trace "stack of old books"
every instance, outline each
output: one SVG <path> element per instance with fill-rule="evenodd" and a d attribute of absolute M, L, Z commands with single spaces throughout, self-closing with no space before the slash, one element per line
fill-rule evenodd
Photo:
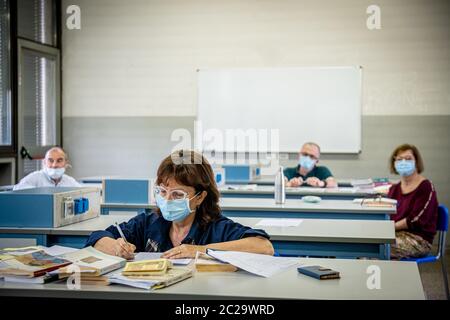
<path fill-rule="evenodd" d="M 370 177 L 369 179 L 352 179 L 351 181 L 351 185 L 360 191 L 373 191 L 373 189 L 375 186 L 373 181 Z"/>
<path fill-rule="evenodd" d="M 222 262 L 214 258 L 207 254 L 199 252 L 196 253 L 195 263 L 195 267 L 198 272 L 233 272 L 237 270 L 237 269 L 238 268 L 231 264 L 224 262 Z"/>
<path fill-rule="evenodd" d="M 55 273 L 58 273 L 59 279 L 64 279 L 69 277 L 74 274 L 80 276 L 81 284 L 100 285 L 106 285 L 110 284 L 109 277 L 105 275 L 110 272 L 121 268 L 125 265 L 126 260 L 120 257 L 108 255 L 99 251 L 92 247 L 88 247 L 77 251 L 63 255 L 61 256 L 74 263 L 71 265 L 60 269 Z"/>
<path fill-rule="evenodd" d="M 353 200 L 354 203 L 358 203 L 362 206 L 369 207 L 388 207 L 388 208 L 397 206 L 397 200 L 383 197 L 371 197 L 367 198 L 358 198 Z"/>
<path fill-rule="evenodd" d="M 167 259 L 155 259 L 153 260 L 146 260 L 131 262 L 127 262 L 124 269 L 120 273 L 116 273 L 109 276 L 109 282 L 114 283 L 121 284 L 146 289 L 157 289 L 169 286 L 186 279 L 193 275 L 192 269 L 185 267 L 174 267 L 172 263 Z"/>
<path fill-rule="evenodd" d="M 50 272 L 71 264 L 71 261 L 63 258 L 51 255 L 45 252 L 45 250 L 39 247 L 27 247 L 25 248 L 18 248 L 10 250 L 6 249 L 1 250 L 0 255 L 0 278 L 4 278 L 5 282 L 16 282 L 40 284 L 49 282 L 58 278 L 50 274 Z"/>

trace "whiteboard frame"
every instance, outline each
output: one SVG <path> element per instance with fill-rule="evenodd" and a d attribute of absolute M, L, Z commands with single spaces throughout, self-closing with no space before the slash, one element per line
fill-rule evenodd
<path fill-rule="evenodd" d="M 196 120 L 200 121 L 200 110 L 199 103 L 200 91 L 199 80 L 200 72 L 223 71 L 243 71 L 247 70 L 276 69 L 332 69 L 353 68 L 358 69 L 359 73 L 358 90 L 359 98 L 358 96 L 359 104 L 359 120 L 358 127 L 359 125 L 358 146 L 358 150 L 341 150 L 325 149 L 321 150 L 321 154 L 333 154 L 356 155 L 362 154 L 362 144 L 363 128 L 362 124 L 363 108 L 363 67 L 360 65 L 346 65 L 344 66 L 307 66 L 285 67 L 258 67 L 240 68 L 236 67 L 232 68 L 200 68 L 196 70 L 197 74 L 197 101 Z M 230 151 L 223 149 L 225 150 L 206 149 L 202 149 L 202 151 L 210 152 L 237 153 L 246 153 L 255 154 L 260 152 L 251 151 L 247 150 L 243 152 L 241 151 Z M 301 147 L 300 144 L 296 150 L 284 150 L 280 149 L 277 153 L 298 153 Z M 197 132 L 196 131 L 194 139 L 198 140 Z M 197 142 L 194 144 L 198 145 Z"/>

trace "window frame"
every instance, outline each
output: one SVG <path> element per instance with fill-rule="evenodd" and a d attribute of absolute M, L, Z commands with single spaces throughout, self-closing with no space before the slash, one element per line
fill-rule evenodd
<path fill-rule="evenodd" d="M 15 33 L 15 22 L 14 5 L 11 4 L 11 0 L 8 0 L 7 3 L 8 12 L 8 16 L 7 20 L 9 25 L 9 40 L 8 45 L 10 49 L 8 52 L 9 73 L 10 89 L 10 95 L 9 99 L 11 116 L 10 122 L 11 128 L 10 136 L 11 134 L 11 143 L 8 145 L 0 145 L 0 158 L 12 157 L 16 157 L 16 143 L 17 139 L 16 130 L 16 104 L 15 88 L 14 61 L 14 48 L 13 41 Z"/>
<path fill-rule="evenodd" d="M 61 54 L 58 48 L 34 42 L 26 39 L 18 38 L 17 41 L 17 66 L 16 70 L 17 74 L 17 112 L 16 112 L 18 120 L 17 129 L 17 148 L 19 151 L 23 144 L 20 133 L 23 132 L 23 120 L 22 122 L 24 109 L 23 104 L 24 103 L 20 88 L 21 78 L 21 73 L 22 62 L 21 58 L 24 50 L 30 50 L 49 56 L 55 56 L 55 67 L 56 71 L 55 74 L 56 78 L 55 89 L 56 112 L 55 117 L 56 121 L 55 126 L 55 139 L 56 145 L 61 145 L 61 127 L 62 119 L 61 90 Z M 19 178 L 23 176 L 23 166 L 22 164 L 23 160 L 18 154 L 17 165 L 17 175 Z M 41 151 L 42 153 L 41 147 L 38 147 L 34 150 L 28 150 L 32 152 Z M 43 149 L 49 148 L 46 145 Z"/>

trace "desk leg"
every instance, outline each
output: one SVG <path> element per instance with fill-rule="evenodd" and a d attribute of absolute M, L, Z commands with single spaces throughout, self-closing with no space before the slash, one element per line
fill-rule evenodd
<path fill-rule="evenodd" d="M 383 260 L 390 260 L 390 244 L 384 244 L 380 245 L 380 259 Z"/>

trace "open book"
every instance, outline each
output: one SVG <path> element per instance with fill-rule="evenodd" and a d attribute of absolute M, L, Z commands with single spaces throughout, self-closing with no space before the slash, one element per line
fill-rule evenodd
<path fill-rule="evenodd" d="M 60 256 L 74 263 L 79 268 L 81 273 L 88 273 L 92 276 L 99 276 L 114 270 L 121 268 L 126 264 L 126 260 L 120 257 L 108 255 L 99 251 L 92 247 L 88 247 L 74 252 L 65 254 Z M 58 270 L 61 275 L 70 274 L 74 271 L 72 266 L 69 268 L 65 268 Z"/>

